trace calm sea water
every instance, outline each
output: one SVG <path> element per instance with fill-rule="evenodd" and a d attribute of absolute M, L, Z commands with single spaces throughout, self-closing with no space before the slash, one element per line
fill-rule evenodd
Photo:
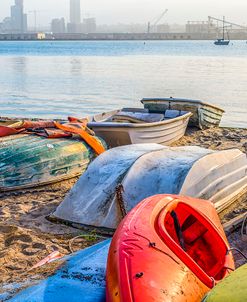
<path fill-rule="evenodd" d="M 247 45 L 245 41 L 235 41 L 227 47 L 216 46 L 210 41 L 107 41 L 79 42 L 45 42 L 0 42 L 0 116 L 53 117 L 61 118 L 69 115 L 82 116 L 125 106 L 141 106 L 139 100 L 144 97 L 166 97 L 170 96 L 205 100 L 222 107 L 227 111 L 221 124 L 225 126 L 247 127 Z"/>

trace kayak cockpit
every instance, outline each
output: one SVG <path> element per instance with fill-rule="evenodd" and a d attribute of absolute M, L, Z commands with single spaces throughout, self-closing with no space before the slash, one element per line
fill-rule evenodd
<path fill-rule="evenodd" d="M 223 240 L 215 226 L 208 219 L 186 203 L 180 202 L 175 200 L 168 205 L 161 213 L 157 221 L 158 232 L 167 245 L 205 285 L 212 288 L 215 282 L 219 281 L 225 276 L 228 265 L 228 248 L 227 243 Z"/>

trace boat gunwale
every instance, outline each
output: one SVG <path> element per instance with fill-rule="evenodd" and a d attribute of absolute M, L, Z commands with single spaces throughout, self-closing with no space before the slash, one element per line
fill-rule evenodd
<path fill-rule="evenodd" d="M 213 105 L 209 103 L 199 100 L 188 99 L 180 98 L 174 98 L 170 97 L 172 98 L 144 98 L 139 101 L 143 104 L 146 102 L 150 102 L 153 101 L 157 102 L 161 101 L 170 102 L 178 102 L 189 103 L 196 104 L 204 106 L 208 106 L 218 110 L 222 111 L 222 113 L 225 113 L 225 110 L 215 105 Z"/>
<path fill-rule="evenodd" d="M 42 189 L 42 187 L 58 183 L 75 178 L 81 175 L 86 170 L 87 166 L 88 165 L 83 165 L 85 166 L 85 170 L 84 171 L 82 166 L 82 171 L 71 174 L 70 175 L 66 174 L 62 176 L 55 179 L 50 180 L 46 181 L 38 182 L 40 181 L 30 184 L 26 184 L 18 186 L 8 187 L 4 187 L 0 186 L 0 194 L 15 191 L 19 191 L 27 189 L 31 192 L 32 191 L 34 192 L 40 189 Z"/>
<path fill-rule="evenodd" d="M 114 122 L 94 121 L 90 122 L 86 125 L 90 128 L 131 128 L 129 129 L 135 128 L 133 129 L 140 128 L 149 128 L 157 126 L 168 125 L 166 124 L 171 124 L 178 121 L 182 121 L 190 118 L 193 114 L 192 112 L 188 112 L 178 117 L 167 119 L 162 121 L 149 123 L 122 123 Z M 105 112 L 104 114 L 110 113 L 116 111 Z"/>

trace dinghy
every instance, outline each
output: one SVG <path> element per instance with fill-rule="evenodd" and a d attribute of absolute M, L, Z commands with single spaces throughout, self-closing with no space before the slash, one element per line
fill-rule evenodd
<path fill-rule="evenodd" d="M 95 151 L 82 140 L 74 138 L 70 138 L 48 139 L 34 135 L 19 134 L 0 138 L 0 192 L 23 189 L 26 188 L 32 188 L 65 180 L 81 175 L 85 170 L 89 164 L 96 156 Z"/>
<path fill-rule="evenodd" d="M 208 294 L 202 302 L 223 302 L 221 301 L 228 302 L 242 302 L 246 301 L 247 297 L 247 286 L 246 288 L 247 280 L 247 264 L 245 264 L 232 273 L 208 293 Z"/>
<path fill-rule="evenodd" d="M 178 147 L 169 147 L 156 144 L 142 144 L 118 147 L 107 151 L 99 156 L 89 167 L 56 210 L 52 217 L 60 221 L 64 221 L 76 224 L 81 227 L 90 226 L 115 230 L 123 217 L 143 199 L 156 194 L 177 194 L 210 200 L 215 206 L 218 212 L 221 212 L 247 192 L 247 160 L 245 154 L 236 149 L 221 151 L 215 151 L 194 146 Z"/>
<path fill-rule="evenodd" d="M 154 302 L 163 302 L 168 301 L 181 302 L 186 301 L 195 302 L 200 301 L 205 294 L 227 275 L 229 271 L 234 270 L 234 261 L 225 235 L 216 211 L 212 203 L 202 200 L 172 195 L 156 195 L 145 200 L 132 210 L 122 222 L 113 237 L 108 256 L 106 286 L 106 302 L 113 302 Z"/>
<path fill-rule="evenodd" d="M 53 275 L 42 281 L 38 284 L 30 287 L 22 291 L 7 301 L 16 302 L 46 302 L 50 301 L 55 302 L 76 302 L 80 301 L 87 302 L 105 302 L 105 278 L 106 264 L 110 241 L 109 239 L 98 244 L 64 258 L 64 262 L 60 269 Z M 7 297 L 9 293 L 4 293 L 0 298 Z"/>
<path fill-rule="evenodd" d="M 169 109 L 178 110 L 189 111 L 193 113 L 192 117 L 190 118 L 189 125 L 192 126 L 197 127 L 201 129 L 206 129 L 216 127 L 218 127 L 221 121 L 222 116 L 225 111 L 217 106 L 198 100 L 185 99 L 175 98 L 169 97 L 171 98 L 145 98 L 141 100 L 142 103 L 146 109 L 153 113 L 160 113 L 164 112 Z"/>
<path fill-rule="evenodd" d="M 88 123 L 88 127 L 92 129 L 95 132 L 97 136 L 102 137 L 106 142 L 108 146 L 113 147 L 132 144 L 149 143 L 160 143 L 158 144 L 168 145 L 184 136 L 188 123 L 189 119 L 192 114 L 190 112 L 174 110 L 167 110 L 161 113 L 163 114 L 151 113 L 146 109 L 127 108 L 123 109 L 100 114 L 93 117 L 91 122 Z"/>

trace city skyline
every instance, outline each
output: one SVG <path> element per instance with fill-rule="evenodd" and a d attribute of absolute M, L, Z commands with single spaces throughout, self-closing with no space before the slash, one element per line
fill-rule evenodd
<path fill-rule="evenodd" d="M 189 0 L 181 2 L 181 0 L 170 0 L 166 1 L 156 0 L 151 1 L 143 0 L 120 0 L 116 1 L 110 0 L 105 0 L 103 5 L 101 0 L 83 0 L 81 3 L 81 12 L 82 18 L 86 16 L 91 16 L 96 18 L 98 24 L 136 23 L 146 23 L 160 14 L 164 9 L 168 8 L 169 12 L 165 18 L 166 22 L 184 24 L 189 20 L 206 20 L 208 15 L 213 15 L 217 17 L 221 17 L 225 14 L 229 20 L 236 22 L 246 24 L 247 20 L 245 13 L 247 9 L 247 2 L 244 0 L 236 0 L 227 4 L 226 1 L 220 0 L 217 3 L 212 0 Z M 37 9 L 37 19 L 38 25 L 47 26 L 53 18 L 59 18 L 64 17 L 67 23 L 70 21 L 70 0 L 24 0 L 24 10 L 28 15 L 28 20 L 31 27 L 34 23 L 33 11 Z M 14 0 L 2 0 L 0 14 L 0 21 L 6 17 L 10 16 L 10 7 L 14 4 Z"/>

